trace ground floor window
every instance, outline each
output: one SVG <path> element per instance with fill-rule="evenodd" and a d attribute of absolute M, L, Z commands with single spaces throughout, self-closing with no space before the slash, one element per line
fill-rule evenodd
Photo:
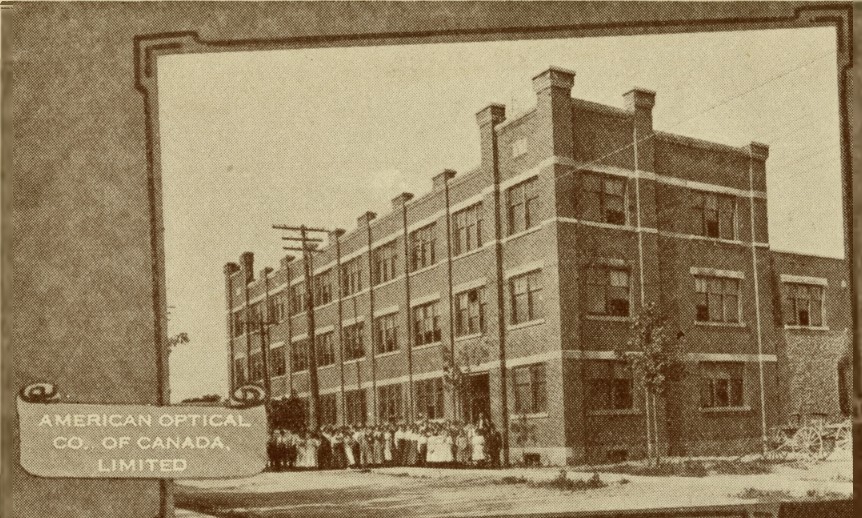
<path fill-rule="evenodd" d="M 417 416 L 429 419 L 439 419 L 444 417 L 444 396 L 443 381 L 441 377 L 435 379 L 423 380 L 415 382 L 415 388 L 416 396 L 415 403 Z"/>
<path fill-rule="evenodd" d="M 235 385 L 240 386 L 244 384 L 246 379 L 245 372 L 245 367 L 244 362 L 242 358 L 238 358 L 234 360 L 234 369 Z"/>
<path fill-rule="evenodd" d="M 402 417 L 402 388 L 400 384 L 394 384 L 378 387 L 378 394 L 377 406 L 378 416 L 378 423 L 398 422 Z"/>
<path fill-rule="evenodd" d="M 744 405 L 744 364 L 739 362 L 702 362 L 700 366 L 700 403 L 702 408 L 740 407 Z"/>
<path fill-rule="evenodd" d="M 337 398 L 335 393 L 320 395 L 319 400 L 319 421 L 321 425 L 337 425 Z"/>
<path fill-rule="evenodd" d="M 261 352 L 256 352 L 251 355 L 249 365 L 249 377 L 250 381 L 255 381 L 262 380 L 264 376 L 263 361 Z"/>
<path fill-rule="evenodd" d="M 273 376 L 282 376 L 286 374 L 285 350 L 283 346 L 270 349 L 269 364 L 270 371 Z"/>
<path fill-rule="evenodd" d="M 633 398 L 632 394 L 633 386 L 630 370 L 622 363 L 609 361 L 610 362 L 597 362 L 590 365 L 590 378 L 588 382 L 588 400 L 587 405 L 590 410 L 621 410 L 633 408 Z"/>
<path fill-rule="evenodd" d="M 333 332 L 328 332 L 315 337 L 317 352 L 317 366 L 320 367 L 330 365 L 335 363 L 335 353 L 333 337 Z"/>
<path fill-rule="evenodd" d="M 546 382 L 546 368 L 545 364 L 533 364 L 512 369 L 512 374 L 514 390 L 514 401 L 515 413 L 522 414 L 540 413 L 547 411 Z"/>
<path fill-rule="evenodd" d="M 364 425 L 366 421 L 366 405 L 365 390 L 353 390 L 345 392 L 345 396 L 346 424 L 357 424 Z"/>

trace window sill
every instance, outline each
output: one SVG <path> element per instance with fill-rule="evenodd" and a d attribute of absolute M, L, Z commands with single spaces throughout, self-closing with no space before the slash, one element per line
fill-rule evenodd
<path fill-rule="evenodd" d="M 376 354 L 375 357 L 378 358 L 396 355 L 400 353 L 400 349 L 396 349 L 396 350 Z"/>
<path fill-rule="evenodd" d="M 631 317 L 627 316 L 600 315 L 586 315 L 587 320 L 601 321 L 616 322 L 631 322 Z"/>
<path fill-rule="evenodd" d="M 828 331 L 831 329 L 827 326 L 813 326 L 791 325 L 784 325 L 784 329 L 789 330 L 817 331 Z"/>
<path fill-rule="evenodd" d="M 694 326 L 713 327 L 738 328 L 743 328 L 747 327 L 747 324 L 743 322 L 724 322 L 702 321 L 695 321 Z"/>
<path fill-rule="evenodd" d="M 548 418 L 549 416 L 548 412 L 538 412 L 540 413 L 520 414 L 510 414 L 510 421 L 513 419 L 519 419 L 523 418 L 527 419 L 542 418 Z"/>
<path fill-rule="evenodd" d="M 292 375 L 307 374 L 309 373 L 308 369 L 302 369 L 304 370 L 296 371 L 292 371 Z"/>
<path fill-rule="evenodd" d="M 414 350 L 419 350 L 431 348 L 436 346 L 440 346 L 442 345 L 442 341 L 439 341 L 431 343 L 415 346 L 415 345 L 411 348 Z"/>
<path fill-rule="evenodd" d="M 317 306 L 315 306 L 315 310 L 318 310 L 323 309 L 335 304 L 338 300 L 332 300 L 328 302 Z"/>
<path fill-rule="evenodd" d="M 306 313 L 304 310 L 303 312 L 292 314 L 291 313 L 290 318 L 299 317 L 306 315 Z"/>
<path fill-rule="evenodd" d="M 343 363 L 346 364 L 350 364 L 360 362 L 365 360 L 365 359 L 364 355 L 363 357 L 352 359 L 344 360 Z"/>
<path fill-rule="evenodd" d="M 326 369 L 336 366 L 334 365 L 336 364 L 332 363 L 330 364 L 329 364 L 318 366 L 318 370 L 322 369 Z"/>
<path fill-rule="evenodd" d="M 485 334 L 482 332 L 478 332 L 480 333 L 476 333 L 459 336 L 455 337 L 455 342 L 462 341 L 464 341 L 474 339 L 482 337 Z"/>
<path fill-rule="evenodd" d="M 634 408 L 629 409 L 604 409 L 587 411 L 589 416 L 628 416 L 639 415 L 642 413 L 640 409 Z"/>
<path fill-rule="evenodd" d="M 538 319 L 515 324 L 511 324 L 507 326 L 507 330 L 511 331 L 543 324 L 545 323 L 545 318 Z"/>
<path fill-rule="evenodd" d="M 519 238 L 538 231 L 541 229 L 541 225 L 537 225 L 530 228 L 508 236 L 504 237 L 501 241 L 503 243 Z"/>
<path fill-rule="evenodd" d="M 438 262 L 435 263 L 431 265 L 420 268 L 416 270 L 411 271 L 410 274 L 411 276 L 423 273 L 424 272 L 431 270 L 437 267 L 442 263 L 438 261 Z"/>
<path fill-rule="evenodd" d="M 700 413 L 733 413 L 737 412 L 742 413 L 747 412 L 751 412 L 752 408 L 749 406 L 730 406 L 728 407 L 714 407 L 700 408 Z"/>

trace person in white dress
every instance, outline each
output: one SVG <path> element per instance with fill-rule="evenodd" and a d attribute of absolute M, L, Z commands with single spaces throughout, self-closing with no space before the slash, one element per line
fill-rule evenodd
<path fill-rule="evenodd" d="M 484 465 L 486 459 L 485 448 L 485 441 L 484 430 L 478 428 L 474 434 L 471 441 L 472 453 L 472 461 L 479 466 Z"/>
<path fill-rule="evenodd" d="M 353 435 L 350 429 L 346 428 L 343 435 L 343 444 L 348 468 L 356 467 L 356 460 L 354 454 L 354 441 Z"/>

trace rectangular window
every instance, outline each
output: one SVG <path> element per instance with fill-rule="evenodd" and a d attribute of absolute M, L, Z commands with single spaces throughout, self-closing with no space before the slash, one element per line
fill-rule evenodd
<path fill-rule="evenodd" d="M 268 357 L 270 370 L 272 376 L 282 376 L 286 374 L 286 366 L 285 349 L 283 345 L 270 350 L 269 359 Z"/>
<path fill-rule="evenodd" d="M 374 267 L 373 276 L 374 286 L 391 280 L 396 277 L 397 253 L 397 242 L 393 241 L 375 249 L 373 253 L 373 261 Z"/>
<path fill-rule="evenodd" d="M 812 327 L 823 327 L 823 310 L 824 290 L 822 286 L 793 283 L 784 284 L 785 299 L 784 304 L 785 324 L 790 325 Z"/>
<path fill-rule="evenodd" d="M 438 303 L 435 302 L 413 307 L 414 342 L 414 346 L 421 346 L 441 341 L 440 317 L 438 311 Z"/>
<path fill-rule="evenodd" d="M 527 138 L 520 138 L 512 143 L 512 157 L 517 157 L 526 154 L 528 147 L 528 142 Z"/>
<path fill-rule="evenodd" d="M 508 235 L 515 234 L 531 228 L 538 224 L 538 205 L 539 201 L 538 188 L 538 178 L 534 177 L 521 183 L 511 187 L 507 191 L 507 211 Z"/>
<path fill-rule="evenodd" d="M 355 324 L 343 327 L 344 352 L 346 360 L 352 360 L 364 357 L 365 355 L 363 340 L 363 332 L 364 322 L 359 322 Z"/>
<path fill-rule="evenodd" d="M 696 320 L 704 322 L 715 322 L 736 323 L 740 321 L 739 295 L 740 289 L 740 279 L 730 278 L 699 276 L 695 276 L 695 281 L 697 297 L 696 308 Z"/>
<path fill-rule="evenodd" d="M 341 267 L 342 269 L 342 276 L 341 280 L 342 284 L 342 295 L 345 296 L 351 295 L 359 292 L 363 289 L 362 274 L 362 265 L 361 256 L 344 263 Z"/>
<path fill-rule="evenodd" d="M 693 196 L 692 221 L 694 234 L 712 238 L 735 239 L 736 214 L 736 201 L 734 196 L 714 193 L 695 192 Z"/>
<path fill-rule="evenodd" d="M 306 296 L 305 283 L 301 282 L 290 286 L 289 291 L 289 299 L 290 315 L 293 316 L 302 313 L 306 310 Z"/>
<path fill-rule="evenodd" d="M 238 358 L 234 360 L 234 365 L 235 385 L 240 386 L 244 384 L 246 380 L 245 367 L 245 363 L 243 358 Z"/>
<path fill-rule="evenodd" d="M 249 381 L 255 382 L 263 379 L 264 376 L 263 363 L 261 352 L 256 352 L 251 355 L 249 365 Z"/>
<path fill-rule="evenodd" d="M 328 425 L 332 426 L 337 424 L 337 395 L 333 393 L 331 394 L 322 394 L 319 398 L 319 402 L 320 424 L 324 426 Z"/>
<path fill-rule="evenodd" d="M 414 231 L 410 234 L 411 254 L 411 271 L 415 271 L 422 268 L 436 264 L 435 249 L 435 241 L 436 225 L 433 223 L 424 227 Z"/>
<path fill-rule="evenodd" d="M 744 407 L 744 364 L 737 362 L 702 362 L 700 366 L 701 383 L 700 402 L 702 408 Z"/>
<path fill-rule="evenodd" d="M 632 393 L 633 385 L 630 371 L 620 362 L 596 362 L 592 368 L 588 382 L 588 407 L 592 410 L 624 410 L 633 408 L 633 398 Z"/>
<path fill-rule="evenodd" d="M 528 414 L 545 412 L 547 409 L 545 364 L 536 364 L 520 367 L 512 368 L 513 383 L 514 387 L 514 401 L 515 413 L 522 414 Z"/>
<path fill-rule="evenodd" d="M 332 278 L 332 270 L 327 270 L 314 276 L 313 280 L 314 292 L 313 294 L 315 307 L 325 305 L 333 301 Z"/>
<path fill-rule="evenodd" d="M 334 338 L 333 340 L 334 332 L 328 332 L 316 336 L 315 340 L 317 351 L 317 365 L 320 367 L 334 364 L 336 360 L 335 357 Z"/>
<path fill-rule="evenodd" d="M 582 217 L 587 220 L 618 225 L 626 225 L 625 196 L 625 180 L 618 178 L 594 174 L 584 174 L 582 178 L 583 192 L 582 198 L 583 204 Z"/>
<path fill-rule="evenodd" d="M 248 316 L 247 329 L 250 333 L 260 332 L 260 327 L 264 320 L 263 317 L 263 302 L 258 302 L 253 304 L 249 308 L 249 312 Z"/>
<path fill-rule="evenodd" d="M 366 421 L 366 399 L 364 390 L 351 390 L 345 392 L 346 424 L 360 425 L 364 425 Z"/>
<path fill-rule="evenodd" d="M 279 293 L 271 296 L 269 300 L 268 310 L 268 323 L 275 324 L 282 322 L 284 320 L 285 316 L 284 297 Z"/>
<path fill-rule="evenodd" d="M 375 338 L 377 350 L 377 354 L 381 354 L 398 350 L 397 333 L 397 313 L 392 314 L 379 317 L 375 320 Z"/>
<path fill-rule="evenodd" d="M 481 333 L 485 332 L 485 286 L 472 289 L 455 295 L 456 336 L 461 336 Z"/>
<path fill-rule="evenodd" d="M 378 418 L 378 423 L 393 423 L 399 421 L 402 417 L 402 387 L 399 383 L 378 387 L 378 398 L 377 402 Z"/>
<path fill-rule="evenodd" d="M 244 332 L 244 322 L 243 313 L 241 310 L 233 313 L 233 327 L 234 337 L 241 336 Z"/>
<path fill-rule="evenodd" d="M 442 378 L 422 380 L 415 382 L 415 388 L 416 396 L 415 403 L 417 416 L 423 416 L 428 419 L 440 419 L 444 417 L 444 391 Z"/>
<path fill-rule="evenodd" d="M 587 269 L 587 310 L 589 314 L 596 315 L 619 316 L 628 317 L 630 309 L 630 277 L 628 268 L 622 268 L 603 266 L 594 266 Z"/>
<path fill-rule="evenodd" d="M 540 319 L 543 315 L 543 308 L 541 270 L 536 270 L 531 272 L 514 277 L 509 280 L 510 301 L 511 315 L 511 323 L 514 324 Z"/>
<path fill-rule="evenodd" d="M 302 340 L 292 344 L 291 357 L 292 362 L 291 365 L 291 369 L 293 373 L 304 371 L 308 369 L 308 340 Z"/>
<path fill-rule="evenodd" d="M 482 236 L 482 204 L 478 203 L 453 214 L 452 218 L 453 238 L 453 255 L 457 256 L 479 248 L 483 245 Z"/>

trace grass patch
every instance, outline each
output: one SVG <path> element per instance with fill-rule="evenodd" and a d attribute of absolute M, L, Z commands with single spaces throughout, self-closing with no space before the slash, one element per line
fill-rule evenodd
<path fill-rule="evenodd" d="M 556 478 L 550 480 L 534 481 L 529 483 L 531 487 L 568 491 L 580 491 L 603 488 L 609 485 L 601 480 L 599 473 L 595 473 L 590 479 L 569 479 L 565 470 L 561 470 Z"/>
<path fill-rule="evenodd" d="M 503 476 L 499 481 L 499 483 L 506 484 L 522 484 L 527 483 L 527 478 L 520 476 Z"/>
<path fill-rule="evenodd" d="M 762 502 L 803 501 L 816 501 L 839 500 L 846 499 L 847 495 L 831 491 L 822 491 L 815 489 L 809 489 L 803 497 L 795 497 L 789 491 L 783 490 L 764 490 L 753 488 L 747 488 L 735 496 L 742 499 L 755 500 Z"/>
<path fill-rule="evenodd" d="M 772 473 L 772 467 L 770 463 L 761 459 L 751 461 L 717 460 L 697 460 L 665 461 L 657 465 L 637 463 L 626 463 L 617 465 L 605 466 L 596 468 L 604 472 L 626 474 L 635 476 L 678 477 L 705 477 L 711 475 L 751 475 Z"/>

